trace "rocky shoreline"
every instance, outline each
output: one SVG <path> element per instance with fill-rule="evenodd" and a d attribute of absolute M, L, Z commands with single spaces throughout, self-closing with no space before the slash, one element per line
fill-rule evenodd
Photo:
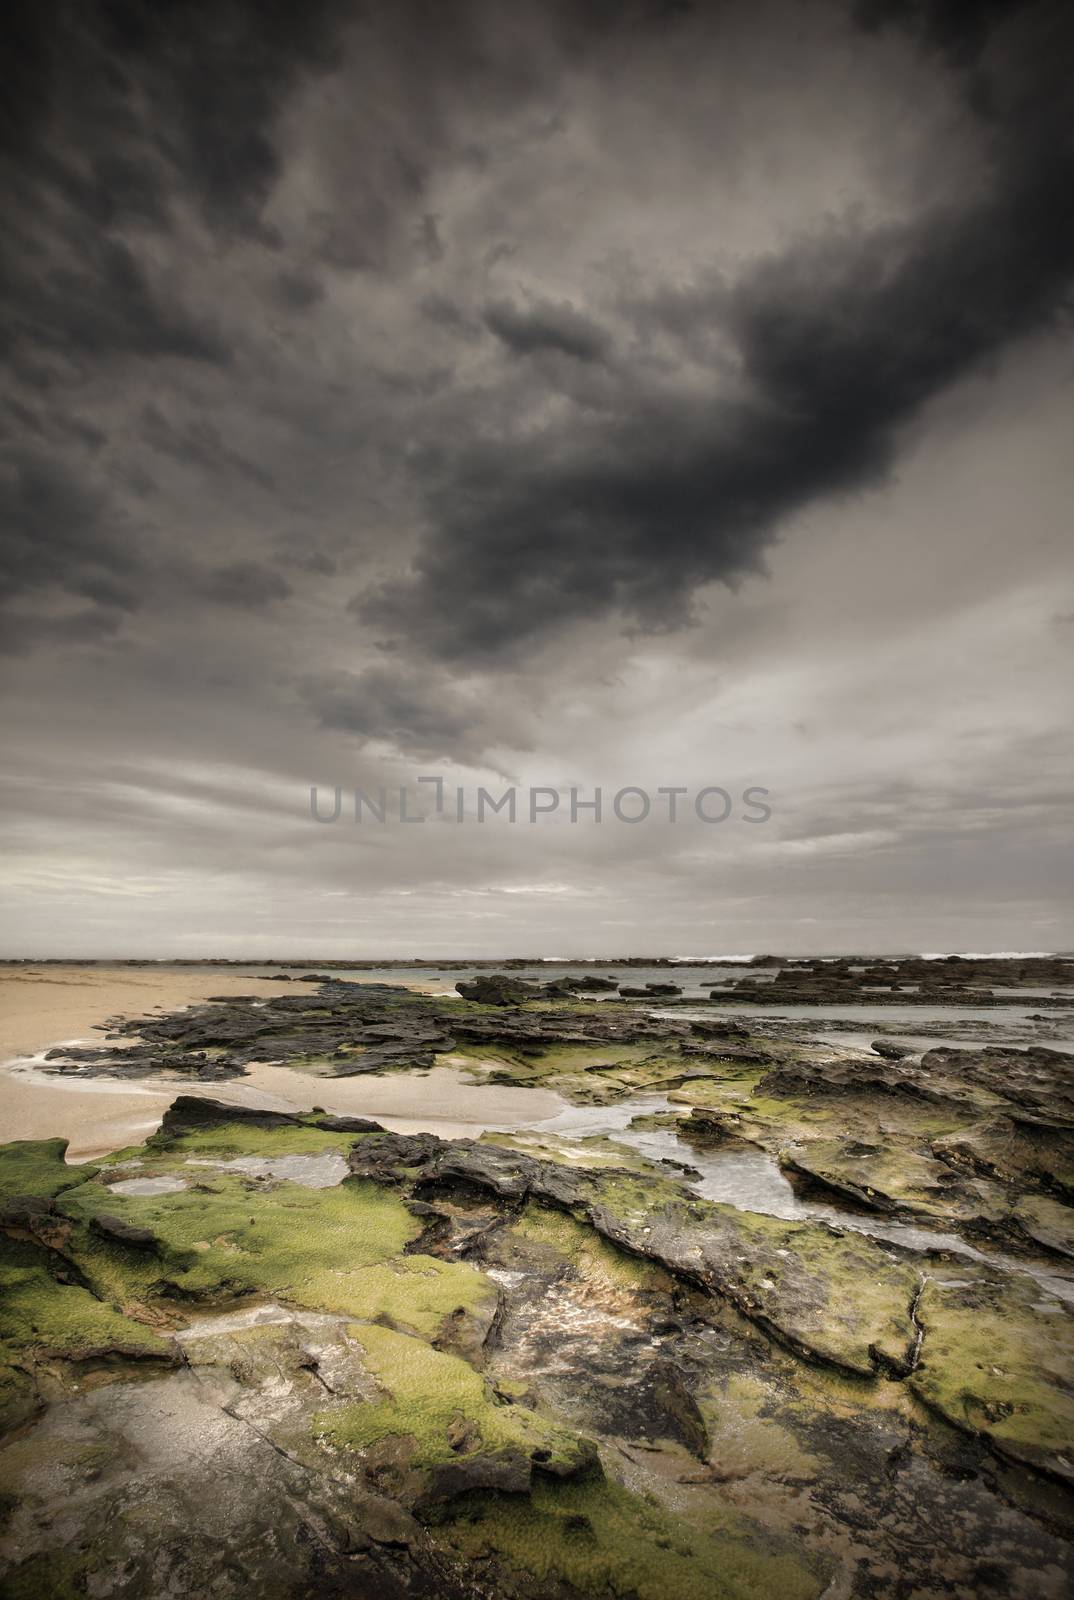
<path fill-rule="evenodd" d="M 11 1596 L 497 1596 L 525 1600 L 892 1596 L 1063 1594 L 1074 1567 L 1074 1056 L 1039 1046 L 912 1050 L 882 1036 L 872 1052 L 828 1046 L 714 1014 L 707 1018 L 558 985 L 534 995 L 508 973 L 446 999 L 326 977 L 315 994 L 230 998 L 152 1019 L 118 1019 L 101 1048 L 55 1053 L 47 1069 L 63 1076 L 170 1077 L 179 1092 L 157 1135 L 94 1166 L 67 1166 L 62 1140 L 0 1146 L 0 1563 Z M 519 1131 L 465 1139 L 388 1132 L 369 1119 L 220 1105 L 199 1091 L 269 1059 L 317 1076 L 426 1071 L 449 1054 L 477 1082 L 552 1088 L 579 1111 L 622 1108 L 621 1135 Z M 740 1159 L 766 1164 L 817 1210 L 799 1218 L 705 1198 L 705 1175 Z"/>

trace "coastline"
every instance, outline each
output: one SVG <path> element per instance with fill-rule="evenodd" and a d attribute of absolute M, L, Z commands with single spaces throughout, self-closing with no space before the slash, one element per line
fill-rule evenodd
<path fill-rule="evenodd" d="M 140 1140 L 153 1131 L 177 1090 L 103 1081 L 77 1085 L 12 1069 L 58 1044 L 78 1040 L 99 1044 L 109 1019 L 118 1015 L 139 1016 L 196 1003 L 217 994 L 240 995 L 252 991 L 250 978 L 210 969 L 36 963 L 0 967 L 0 1136 L 2 1140 L 63 1137 L 69 1140 L 68 1160 L 83 1161 Z M 258 996 L 311 991 L 314 986 L 285 981 L 257 983 Z"/>
<path fill-rule="evenodd" d="M 212 968 L 42 965 L 0 968 L 0 1142 L 61 1137 L 69 1140 L 68 1162 L 83 1163 L 145 1139 L 156 1130 L 168 1105 L 181 1093 L 193 1093 L 229 1103 L 287 1111 L 307 1111 L 317 1104 L 334 1113 L 373 1117 L 399 1133 L 434 1131 L 445 1137 L 474 1137 L 488 1128 L 521 1127 L 557 1114 L 565 1103 L 552 1091 L 471 1084 L 447 1061 L 426 1072 L 325 1079 L 272 1063 L 253 1063 L 241 1080 L 200 1086 L 156 1077 L 133 1083 L 105 1078 L 72 1080 L 34 1070 L 33 1061 L 62 1042 L 100 1043 L 109 1019 L 169 1011 L 221 995 L 238 996 L 255 991 L 258 997 L 315 993 L 317 985 L 293 980 L 265 981 Z M 121 1047 L 136 1043 L 133 1036 L 111 1041 Z"/>

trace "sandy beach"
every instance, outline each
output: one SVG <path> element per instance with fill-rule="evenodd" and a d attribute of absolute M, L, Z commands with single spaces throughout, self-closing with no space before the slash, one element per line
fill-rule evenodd
<path fill-rule="evenodd" d="M 0 1140 L 63 1137 L 70 1141 L 69 1158 L 82 1160 L 146 1137 L 156 1126 L 177 1088 L 150 1089 L 102 1079 L 74 1085 L 21 1069 L 18 1064 L 61 1042 L 100 1043 L 108 1020 L 117 1016 L 141 1016 L 205 1000 L 214 995 L 270 994 L 310 990 L 307 984 L 261 982 L 213 969 L 162 966 L 152 967 L 53 965 L 0 967 Z"/>
<path fill-rule="evenodd" d="M 269 1064 L 253 1064 L 243 1079 L 201 1086 L 156 1079 L 137 1084 L 104 1078 L 73 1081 L 35 1070 L 31 1059 L 61 1042 L 100 1043 L 109 1018 L 141 1016 L 203 1001 L 217 995 L 309 993 L 313 986 L 292 981 L 271 982 L 209 969 L 182 967 L 147 968 L 50 966 L 0 968 L 0 1140 L 64 1137 L 69 1141 L 68 1160 L 84 1161 L 143 1140 L 156 1129 L 169 1103 L 180 1093 L 200 1093 L 218 1100 L 283 1110 L 320 1107 L 333 1112 L 374 1117 L 398 1132 L 433 1130 L 445 1137 L 473 1136 L 488 1127 L 518 1127 L 553 1116 L 564 1107 L 559 1096 L 549 1091 L 469 1084 L 448 1061 L 428 1072 L 327 1079 Z"/>

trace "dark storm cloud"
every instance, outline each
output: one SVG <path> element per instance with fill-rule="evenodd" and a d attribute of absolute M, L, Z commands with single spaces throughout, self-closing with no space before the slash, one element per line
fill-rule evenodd
<path fill-rule="evenodd" d="M 241 228 L 262 232 L 258 211 L 281 171 L 274 126 L 282 98 L 299 75 L 331 66 L 339 23 L 347 8 L 333 0 L 308 0 L 300 8 L 279 0 L 254 5 L 238 0 L 191 0 L 188 4 L 163 5 L 151 0 L 56 0 L 49 6 L 14 0 L 7 23 L 15 70 L 6 123 L 6 146 L 20 163 L 34 162 L 35 171 L 104 225 L 141 215 L 145 220 L 164 223 L 171 194 L 161 194 L 161 184 L 190 186 L 208 219 L 231 233 Z"/>
<path fill-rule="evenodd" d="M 324 298 L 324 288 L 320 281 L 312 274 L 299 272 L 281 272 L 275 280 L 275 289 L 280 302 L 286 309 L 294 311 L 303 311 L 316 304 Z"/>
<path fill-rule="evenodd" d="M 220 364 L 230 360 L 229 343 L 213 319 L 184 306 L 167 250 L 149 242 L 174 238 L 177 208 L 193 204 L 209 224 L 232 237 L 249 232 L 268 240 L 259 212 L 281 169 L 274 141 L 276 117 L 288 88 L 305 73 L 330 64 L 333 6 L 219 3 L 164 6 L 141 0 L 33 5 L 15 2 L 4 18 L 9 61 L 0 173 L 8 200 L 6 245 L 0 284 L 5 310 L 3 351 L 26 382 L 68 388 L 81 371 L 106 361 L 172 359 Z"/>
<path fill-rule="evenodd" d="M 284 540 L 278 540 L 276 546 L 277 557 L 282 564 L 297 570 L 320 576 L 333 576 L 337 570 L 337 562 L 323 552 L 304 545 L 294 545 Z"/>
<path fill-rule="evenodd" d="M 965 80 L 991 148 L 992 190 L 970 204 L 918 216 L 908 223 L 864 232 L 839 223 L 747 268 L 734 286 L 721 283 L 632 307 L 634 339 L 641 341 L 681 325 L 685 303 L 697 353 L 707 333 L 722 340 L 706 397 L 693 384 L 654 386 L 644 360 L 620 368 L 617 393 L 601 409 L 556 407 L 553 421 L 480 440 L 428 458 L 425 505 L 428 531 L 410 577 L 383 582 L 354 606 L 364 621 L 449 659 L 479 662 L 508 654 L 574 621 L 615 610 L 651 629 L 677 625 L 688 617 L 693 590 L 712 580 L 734 581 L 757 567 L 783 521 L 817 499 L 859 491 L 886 480 L 897 454 L 900 432 L 934 396 L 1012 340 L 1041 326 L 1064 307 L 1074 271 L 1074 147 L 1062 61 L 1070 61 L 1070 28 L 1053 7 L 1036 7 L 1029 27 Z M 516 353 L 551 347 L 591 361 L 605 346 L 571 308 L 504 306 L 485 315 L 490 329 Z M 976 61 L 984 46 L 974 29 L 958 44 L 953 17 L 940 33 L 951 57 Z M 728 351 L 735 377 L 728 397 Z"/>
<path fill-rule="evenodd" d="M 202 572 L 192 579 L 192 587 L 197 594 L 212 602 L 243 609 L 253 610 L 287 598 L 291 591 L 290 585 L 279 573 L 268 567 L 251 560 L 239 560 Z"/>
<path fill-rule="evenodd" d="M 507 347 L 521 355 L 544 350 L 557 351 L 584 362 L 599 361 L 607 349 L 608 337 L 604 330 L 570 304 L 539 301 L 520 307 L 509 301 L 501 301 L 488 307 L 485 314 L 485 324 Z"/>
<path fill-rule="evenodd" d="M 359 741 L 384 740 L 407 754 L 466 761 L 506 737 L 515 750 L 524 746 L 516 721 L 487 697 L 450 681 L 431 685 L 429 675 L 402 662 L 357 673 L 342 671 L 308 675 L 296 686 L 303 702 L 324 729 L 355 736 Z"/>
<path fill-rule="evenodd" d="M 1062 491 L 1044 426 L 1057 410 L 1043 341 L 1011 354 L 991 399 L 982 384 L 933 424 L 924 407 L 1060 305 L 1071 250 L 1063 187 L 1070 169 L 1055 6 L 987 7 L 986 27 L 954 21 L 956 7 L 891 3 L 855 32 L 851 1 L 680 6 L 573 0 L 350 0 L 302 7 L 287 0 L 52 0 L 14 11 L 19 69 L 9 79 L 6 256 L 12 440 L 0 486 L 4 573 L 23 613 L 0 623 L 0 644 L 17 687 L 16 826 L 29 863 L 28 924 L 67 948 L 90 895 L 121 893 L 144 871 L 142 922 L 122 899 L 84 942 L 159 952 L 178 915 L 195 954 L 212 938 L 321 941 L 325 906 L 296 904 L 295 889 L 400 892 L 397 948 L 473 946 L 472 897 L 509 885 L 520 926 L 545 949 L 630 944 L 639 921 L 730 949 L 784 942 L 789 868 L 799 877 L 802 920 L 845 910 L 844 879 L 869 855 L 861 889 L 875 917 L 907 874 L 900 773 L 960 770 L 954 839 L 986 838 L 998 862 L 1016 824 L 981 830 L 998 771 L 1026 774 L 1009 810 L 1046 834 L 1026 794 L 1062 755 L 1060 636 L 1039 619 L 1071 608 L 1050 583 Z M 308 823 L 309 782 L 399 783 L 444 763 L 544 784 L 769 782 L 794 826 L 761 830 L 738 866 L 639 828 L 630 857 L 607 829 L 422 829 L 424 855 L 392 831 L 345 839 Z M 727 873 L 746 897 L 769 892 L 764 928 L 728 935 Z M 797 521 L 762 581 L 736 596 L 700 586 L 757 572 L 777 534 L 813 502 L 826 514 Z M 712 626 L 661 640 L 620 637 L 620 619 L 671 634 L 694 604 Z M 887 479 L 894 487 L 859 509 L 831 502 Z M 1039 543 L 1029 555 L 1007 537 L 1022 510 Z M 505 656 L 540 643 L 540 670 L 514 671 Z M 344 900 L 337 935 L 349 948 L 362 917 Z M 428 887 L 440 880 L 462 896 L 430 914 Z M 43 861 L 62 883 L 53 901 L 34 876 Z M 926 787 L 914 803 L 927 819 L 943 806 Z M 860 780 L 876 800 L 856 807 L 847 794 Z M 582 920 L 572 885 L 596 890 Z M 936 897 L 936 854 L 918 868 Z M 1011 737 L 1029 717 L 1040 746 Z"/>
<path fill-rule="evenodd" d="M 132 357 L 146 359 L 173 357 L 188 361 L 226 363 L 229 350 L 219 331 L 183 308 L 168 291 L 155 287 L 130 249 L 122 242 L 70 225 L 61 239 L 58 231 L 43 239 L 35 218 L 25 230 L 14 229 L 8 239 L 7 266 L 0 271 L 0 294 L 9 310 L 0 350 L 30 379 L 47 379 L 80 364 Z"/>
<path fill-rule="evenodd" d="M 191 291 L 174 233 L 176 208 L 197 206 L 207 218 L 216 207 L 233 234 L 247 228 L 272 176 L 260 155 L 278 93 L 311 56 L 290 48 L 287 7 L 161 6 L 128 3 L 78 4 L 62 0 L 50 5 L 13 5 L 4 16 L 9 68 L 0 153 L 0 175 L 7 203 L 0 277 L 9 449 L 0 472 L 2 567 L 7 595 L 41 589 L 97 601 L 106 611 L 8 622 L 7 637 L 26 649 L 35 641 L 87 643 L 112 634 L 117 610 L 133 610 L 166 584 L 198 564 L 153 547 L 159 507 L 147 513 L 139 501 L 154 496 L 154 480 L 131 450 L 137 432 L 119 414 L 145 374 L 159 393 L 183 382 L 184 371 L 227 372 L 235 353 L 220 314 Z M 195 417 L 166 441 L 159 426 L 154 446 L 241 466 L 215 439 L 211 423 Z"/>
<path fill-rule="evenodd" d="M 142 561 L 127 529 L 112 518 L 107 492 L 88 476 L 78 474 L 48 454 L 23 449 L 0 456 L 0 578 L 5 596 L 56 583 L 72 593 L 113 607 L 128 608 L 137 604 L 137 583 L 142 570 Z"/>
<path fill-rule="evenodd" d="M 953 65 L 966 66 L 976 62 L 985 46 L 990 32 L 997 22 L 1025 8 L 1032 0 L 859 0 L 853 11 L 857 21 L 865 30 L 880 30 L 888 26 L 902 28 L 939 50 Z"/>
<path fill-rule="evenodd" d="M 125 614 L 120 610 L 103 606 L 90 606 L 65 615 L 50 617 L 19 615 L 0 616 L 0 654 L 12 656 L 27 654 L 39 647 L 64 647 L 103 644 L 114 638 L 122 626 Z"/>
<path fill-rule="evenodd" d="M 228 445 L 217 426 L 210 419 L 200 416 L 174 419 L 165 414 L 157 404 L 151 402 L 144 408 L 141 424 L 142 437 L 155 449 L 169 455 L 179 462 L 192 465 L 202 472 L 220 477 L 239 477 L 262 489 L 271 489 L 274 483 L 270 471 L 258 462 L 250 459 Z"/>
<path fill-rule="evenodd" d="M 293 457 L 334 426 L 339 390 L 307 362 L 300 393 L 279 403 L 270 392 L 277 326 L 296 329 L 320 314 L 334 277 L 443 262 L 449 248 L 441 217 L 421 201 L 432 172 L 451 159 L 479 170 L 494 157 L 495 120 L 546 89 L 566 58 L 616 26 L 614 7 L 560 3 L 521 7 L 510 28 L 492 3 L 366 5 L 357 0 L 316 0 L 298 7 L 285 0 L 195 0 L 171 6 L 149 0 L 14 0 L 4 20 L 11 69 L 1 128 L 0 175 L 8 205 L 0 285 L 9 413 L 17 458 L 1 491 L 13 500 L 3 559 L 18 589 L 50 586 L 127 607 L 175 572 L 186 573 L 173 592 L 253 605 L 284 596 L 281 577 L 198 576 L 199 560 L 179 545 L 220 516 L 217 494 L 279 490 L 273 449 L 261 447 L 257 418 L 240 444 L 228 429 L 243 408 L 292 406 Z M 308 176 L 282 229 L 268 214 L 297 146 Z M 399 375 L 383 367 L 352 384 L 360 406 L 372 407 L 377 382 L 420 395 L 403 350 Z M 329 116 L 313 103 L 295 131 L 286 121 L 307 88 L 324 77 L 341 90 Z M 317 484 L 301 483 L 289 504 L 318 517 Z M 349 443 L 341 428 L 336 460 Z"/>
<path fill-rule="evenodd" d="M 619 610 L 649 628 L 681 623 L 697 585 L 756 572 L 782 521 L 813 500 L 875 484 L 891 469 L 899 428 L 954 377 L 1049 313 L 1070 270 L 1069 139 L 1063 126 L 1043 126 L 1059 99 L 1040 61 L 1043 31 L 989 63 L 986 25 L 1009 8 L 927 7 L 905 2 L 862 11 L 874 29 L 891 24 L 938 43 L 950 60 L 974 62 L 972 88 L 994 138 L 995 192 L 972 208 L 861 236 L 842 229 L 748 268 L 737 286 L 655 288 L 648 301 L 622 306 L 616 335 L 582 303 L 521 288 L 481 295 L 477 315 L 423 284 L 415 303 L 473 343 L 483 325 L 506 370 L 489 386 L 489 415 L 496 418 L 516 381 L 533 385 L 520 425 L 506 430 L 475 414 L 472 443 L 416 421 L 412 475 L 429 531 L 411 578 L 382 585 L 357 608 L 380 631 L 458 658 L 494 656 L 573 621 Z M 324 305 L 327 279 L 396 266 L 395 241 L 405 240 L 407 266 L 437 269 L 452 259 L 452 223 L 424 198 L 438 167 L 483 173 L 501 157 L 499 118 L 532 102 L 542 113 L 525 136 L 538 142 L 565 123 L 558 103 L 568 72 L 607 75 L 631 29 L 648 48 L 694 25 L 704 54 L 704 22 L 677 8 L 553 4 L 518 7 L 508 27 L 499 8 L 471 2 L 454 7 L 207 3 L 168 8 L 141 0 L 59 4 L 15 9 L 13 35 L 20 67 L 8 132 L 18 229 L 8 271 L 10 352 L 26 387 L 71 398 L 85 378 L 117 362 L 228 370 L 241 362 L 236 330 L 171 272 L 179 213 L 192 205 L 222 240 L 247 240 L 275 261 L 260 285 L 267 311 L 300 319 Z M 348 91 L 336 122 L 302 149 L 317 177 L 292 242 L 264 214 L 285 173 L 285 113 L 303 87 L 346 61 Z M 215 480 L 246 476 L 253 487 L 274 488 L 273 461 L 253 459 L 210 418 L 152 407 L 143 426 L 147 444 Z M 685 318 L 691 357 L 710 366 L 706 393 L 655 368 L 650 347 Z M 1035 42 L 1041 106 L 1010 93 Z M 434 386 L 403 355 L 397 387 L 420 396 Z M 497 218 L 484 241 L 486 262 L 514 259 Z M 454 375 L 446 362 L 434 382 L 448 389 Z M 546 399 L 551 420 L 533 425 Z"/>

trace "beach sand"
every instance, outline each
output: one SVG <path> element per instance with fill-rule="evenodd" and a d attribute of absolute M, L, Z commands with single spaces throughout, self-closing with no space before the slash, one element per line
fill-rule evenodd
<path fill-rule="evenodd" d="M 155 1078 L 136 1083 L 104 1078 L 71 1081 L 36 1070 L 27 1060 L 60 1043 L 103 1044 L 108 1018 L 144 1016 L 223 995 L 309 993 L 313 985 L 266 981 L 210 969 L 183 967 L 86 967 L 82 966 L 0 967 L 0 1141 L 58 1137 L 69 1139 L 68 1160 L 87 1160 L 144 1140 L 156 1129 L 168 1105 L 181 1093 L 199 1093 L 216 1100 L 280 1110 L 307 1110 L 316 1105 L 332 1112 L 372 1117 L 398 1132 L 434 1131 L 444 1137 L 475 1136 L 487 1128 L 517 1128 L 557 1115 L 565 1103 L 550 1091 L 468 1084 L 448 1059 L 430 1071 L 331 1079 L 269 1064 L 254 1064 L 243 1078 L 205 1085 Z"/>
<path fill-rule="evenodd" d="M 63 1136 L 70 1141 L 69 1158 L 82 1159 L 144 1139 L 157 1126 L 166 1107 L 181 1089 L 173 1085 L 151 1091 L 116 1081 L 89 1080 L 76 1086 L 38 1073 L 11 1072 L 11 1062 L 34 1055 L 61 1042 L 104 1043 L 104 1026 L 112 1016 L 143 1016 L 221 995 L 257 994 L 259 998 L 295 991 L 310 992 L 310 985 L 266 982 L 213 969 L 162 966 L 147 968 L 63 965 L 0 967 L 0 1141 Z"/>

